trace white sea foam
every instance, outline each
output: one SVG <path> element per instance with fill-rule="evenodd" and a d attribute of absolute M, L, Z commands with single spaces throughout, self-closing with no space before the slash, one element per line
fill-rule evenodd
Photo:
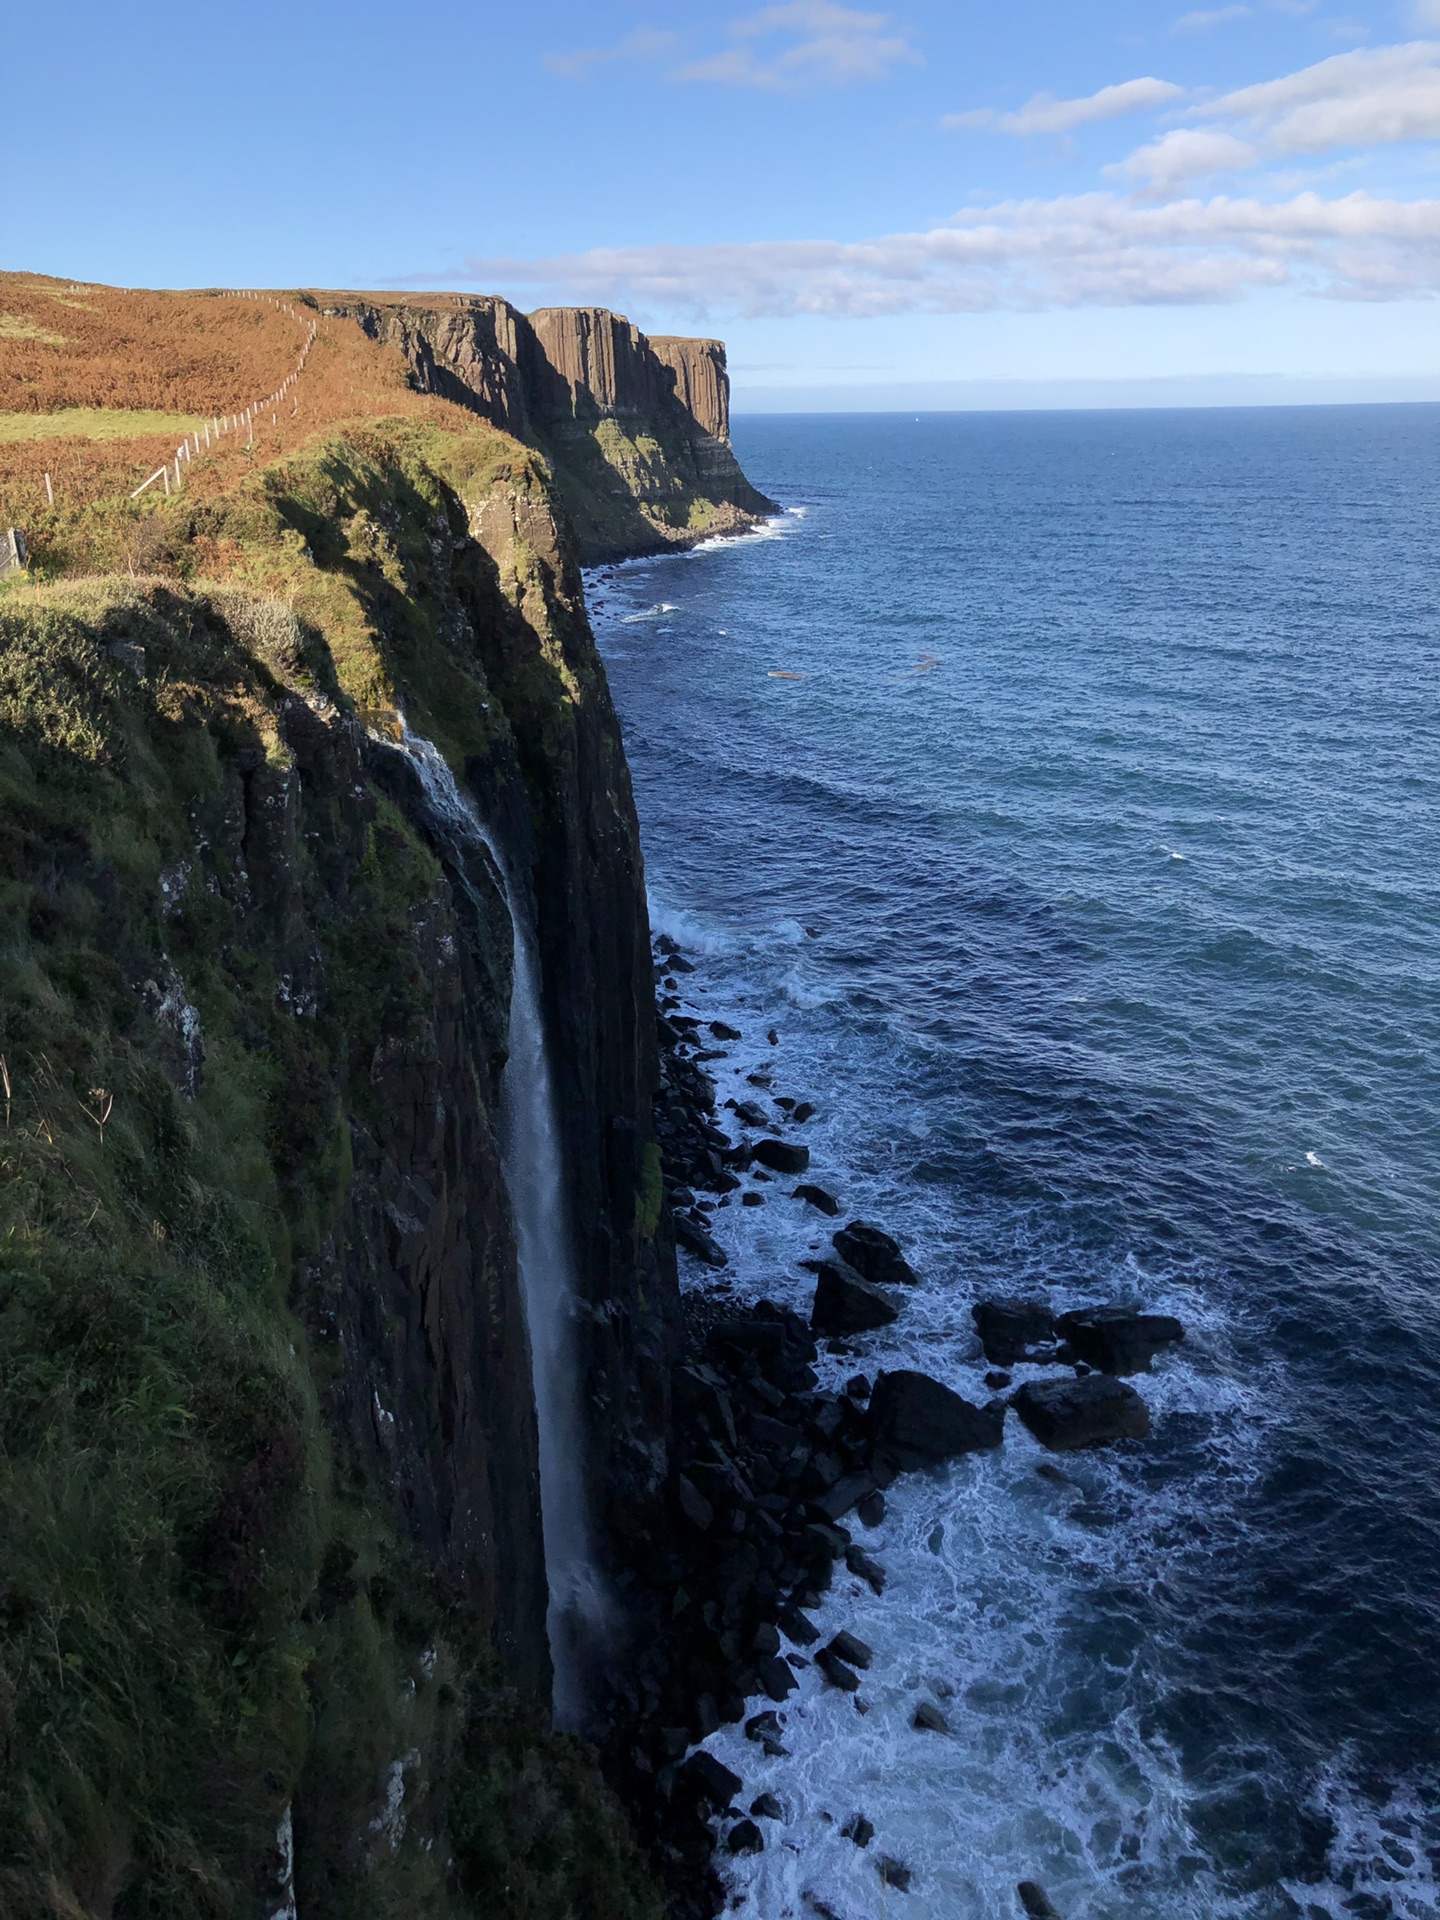
<path fill-rule="evenodd" d="M 1141 1383 L 1160 1446 L 1178 1434 L 1184 1466 L 1158 1483 L 1124 1452 L 1067 1457 L 1058 1478 L 1036 1470 L 1055 1464 L 1012 1417 L 1002 1450 L 895 1483 L 879 1529 L 851 1528 L 888 1573 L 883 1597 L 841 1568 L 815 1619 L 824 1637 L 848 1627 L 875 1650 L 856 1706 L 806 1666 L 784 1711 L 787 1758 L 768 1759 L 733 1726 L 704 1743 L 745 1779 L 743 1801 L 769 1790 L 785 1809 L 760 1856 L 721 1857 L 732 1902 L 766 1920 L 830 1911 L 846 1920 L 892 1911 L 930 1920 L 980 1920 L 1013 1911 L 1016 1882 L 1038 1878 L 1069 1920 L 1264 1920 L 1294 1909 L 1228 1890 L 1196 1823 L 1201 1804 L 1152 1709 L 1166 1677 L 1154 1641 L 1187 1588 L 1187 1572 L 1236 1526 L 1237 1494 L 1261 1475 L 1287 1399 L 1283 1373 L 1242 1371 L 1231 1353 L 1228 1317 L 1198 1270 L 1148 1270 L 1132 1256 L 1077 1275 L 1073 1254 L 1035 1240 L 1029 1221 L 1014 1221 L 1014 1291 L 1044 1291 L 1058 1310 L 1102 1297 L 1132 1297 L 1186 1321 L 1188 1342 Z M 987 1392 L 969 1308 L 982 1288 L 951 1277 L 978 1263 L 982 1237 L 993 1262 L 995 1224 L 957 1213 L 954 1193 L 916 1186 L 905 1156 L 877 1156 L 838 1084 L 822 1019 L 784 1030 L 778 1051 L 763 1039 L 778 989 L 795 1002 L 798 966 L 779 972 L 779 929 L 761 937 L 764 979 L 742 964 L 756 944 L 718 937 L 695 916 L 666 914 L 667 931 L 726 970 L 727 1007 L 703 971 L 681 981 L 689 1010 L 732 1018 L 747 1034 L 711 1066 L 720 1096 L 757 1097 L 746 1076 L 763 1066 L 775 1072 L 775 1091 L 823 1097 L 821 1112 L 794 1136 L 811 1144 L 813 1177 L 839 1191 L 845 1216 L 876 1218 L 900 1232 L 922 1277 L 895 1326 L 817 1364 L 832 1387 L 858 1368 L 917 1366 L 976 1401 Z M 771 1297 L 806 1313 L 814 1280 L 796 1263 L 826 1246 L 833 1224 L 768 1181 L 763 1208 L 717 1207 L 711 1227 L 732 1261 L 723 1282 L 741 1298 Z M 1358 1813 L 1341 1823 L 1333 1889 L 1304 1889 L 1315 1916 L 1339 1914 L 1346 1884 L 1361 1885 L 1339 1852 L 1381 1860 L 1360 1874 L 1390 1872 Z M 908 1892 L 883 1886 L 876 1863 L 888 1855 L 914 1870 Z M 912 1714 L 923 1699 L 941 1708 L 948 1733 L 915 1730 Z M 862 1851 L 841 1830 L 859 1812 L 875 1825 L 875 1839 Z M 693 1283 L 712 1288 L 715 1276 L 693 1269 Z M 1396 1903 L 1396 1917 L 1435 1910 Z M 1047 1370 L 1016 1366 L 1016 1381 Z"/>
<path fill-rule="evenodd" d="M 1326 1883 L 1286 1882 L 1286 1889 L 1309 1920 L 1352 1920 L 1358 1910 L 1389 1914 L 1396 1920 L 1431 1920 L 1440 1910 L 1440 1778 L 1414 1778 L 1396 1787 L 1380 1805 L 1358 1788 L 1343 1761 L 1324 1771 L 1315 1792 L 1315 1811 L 1332 1824 L 1334 1833 L 1327 1860 Z M 1362 1909 L 1355 1903 L 1367 1896 L 1372 1906 Z"/>
<path fill-rule="evenodd" d="M 699 542 L 694 546 L 671 555 L 655 556 L 664 559 L 686 560 L 696 556 L 713 554 L 718 551 L 783 538 L 799 529 L 788 523 L 805 518 L 805 508 L 788 508 L 775 515 L 767 517 L 758 525 L 736 533 L 717 534 Z"/>
<path fill-rule="evenodd" d="M 668 614 L 678 611 L 678 607 L 673 603 L 657 603 L 649 607 L 620 617 L 619 624 L 628 626 L 654 622 Z"/>
<path fill-rule="evenodd" d="M 734 954 L 741 944 L 736 937 L 698 916 L 671 906 L 651 893 L 648 902 L 650 924 L 653 932 L 667 935 L 686 950 L 687 955 L 694 953 L 712 957 Z M 690 990 L 690 981 L 687 975 L 686 986 Z"/>

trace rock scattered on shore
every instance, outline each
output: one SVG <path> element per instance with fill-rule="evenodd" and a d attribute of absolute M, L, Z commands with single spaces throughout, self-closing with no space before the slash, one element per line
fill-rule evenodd
<path fill-rule="evenodd" d="M 674 1228 L 677 1241 L 711 1268 L 722 1268 L 728 1264 L 728 1257 L 705 1228 L 689 1214 L 682 1213 L 674 1215 Z"/>
<path fill-rule="evenodd" d="M 1071 1451 L 1112 1444 L 1122 1440 L 1144 1438 L 1150 1431 L 1150 1412 L 1137 1392 L 1120 1381 L 1100 1373 L 1080 1379 L 1028 1382 L 1017 1389 L 1010 1403 L 1026 1427 L 1042 1444 L 1056 1451 Z"/>
<path fill-rule="evenodd" d="M 836 1232 L 831 1239 L 839 1256 L 865 1281 L 878 1286 L 916 1284 L 917 1276 L 903 1255 L 897 1242 L 881 1229 L 857 1219 Z"/>
<path fill-rule="evenodd" d="M 847 1631 L 841 1631 L 832 1638 L 827 1650 L 851 1666 L 862 1671 L 870 1669 L 873 1659 L 873 1653 L 869 1646 Z"/>
<path fill-rule="evenodd" d="M 869 1408 L 872 1439 L 877 1450 L 887 1455 L 902 1469 L 924 1467 L 968 1452 L 998 1447 L 1003 1439 L 1004 1406 L 979 1408 L 931 1377 L 908 1369 L 882 1373 L 875 1383 Z"/>
<path fill-rule="evenodd" d="M 858 1674 L 841 1659 L 829 1646 L 816 1653 L 814 1663 L 829 1685 L 846 1692 L 857 1692 L 860 1685 Z"/>
<path fill-rule="evenodd" d="M 793 1175 L 803 1172 L 809 1167 L 810 1152 L 808 1147 L 767 1135 L 754 1143 L 753 1157 L 774 1172 Z"/>
<path fill-rule="evenodd" d="M 1036 1882 L 1026 1880 L 1018 1883 L 1016 1891 L 1027 1920 L 1061 1920 L 1061 1916 L 1043 1889 Z"/>
<path fill-rule="evenodd" d="M 971 1312 L 986 1358 L 998 1367 L 1009 1367 L 1021 1362 L 1048 1361 L 1058 1358 L 1055 1318 L 1048 1304 L 1039 1300 L 1004 1297 L 981 1301 L 972 1307 Z"/>
<path fill-rule="evenodd" d="M 685 1355 L 656 1389 L 672 1407 L 663 1495 L 628 1521 L 627 1565 L 619 1584 L 634 1631 L 610 1674 L 610 1732 L 603 1736 L 607 1773 L 621 1788 L 668 1884 L 673 1920 L 710 1920 L 722 1901 L 713 1855 L 758 1853 L 766 1844 L 757 1820 L 783 1818 L 773 1794 L 754 1796 L 747 1817 L 733 1804 L 744 1783 L 695 1742 L 736 1721 L 766 1757 L 784 1758 L 785 1704 L 807 1662 L 865 1713 L 861 1677 L 873 1664 L 871 1648 L 844 1629 L 824 1643 L 807 1610 L 818 1606 L 838 1563 L 880 1594 L 886 1571 L 851 1535 L 852 1525 L 878 1526 L 895 1475 L 1002 1444 L 1006 1404 L 975 1405 L 936 1379 L 908 1368 L 852 1378 L 839 1393 L 820 1388 L 816 1336 L 834 1353 L 856 1353 L 845 1341 L 892 1324 L 916 1275 L 895 1238 L 873 1223 L 853 1219 L 833 1233 L 833 1253 L 802 1262 L 817 1274 L 810 1323 L 768 1300 L 737 1308 L 720 1280 L 714 1294 L 685 1292 Z M 727 1258 L 711 1232 L 709 1213 L 743 1185 L 743 1205 L 764 1204 L 757 1182 L 807 1171 L 810 1151 L 779 1132 L 814 1115 L 814 1104 L 773 1092 L 771 1067 L 747 1075 L 760 1097 L 725 1103 L 757 1137 L 732 1141 L 718 1124 L 706 1040 L 738 1040 L 738 1028 L 683 1013 L 677 990 L 662 1002 L 656 1126 L 665 1195 L 677 1242 L 718 1272 Z M 1148 1371 L 1155 1353 L 1185 1337 L 1179 1321 L 1108 1304 L 1056 1315 L 1045 1301 L 993 1298 L 972 1309 L 995 1389 L 1010 1387 L 1012 1366 L 1072 1362 L 1086 1377 L 1025 1382 L 1009 1399 L 1027 1429 L 1047 1447 L 1064 1452 L 1143 1436 L 1150 1428 L 1144 1400 L 1117 1376 Z M 836 1218 L 840 1201 L 827 1187 L 803 1180 L 790 1196 Z M 1035 1882 L 1022 1882 L 1016 1892 L 1031 1920 L 1055 1920 L 1055 1911 Z M 874 1861 L 885 1886 L 909 1888 L 912 1870 L 886 1853 Z M 940 1707 L 921 1699 L 911 1713 L 916 1731 L 948 1732 Z M 873 1824 L 857 1812 L 842 1831 L 862 1849 L 874 1838 Z M 659 943 L 667 976 L 692 970 L 673 942 Z"/>
<path fill-rule="evenodd" d="M 813 1183 L 803 1183 L 794 1189 L 791 1197 L 803 1200 L 820 1211 L 832 1217 L 837 1216 L 840 1210 L 839 1199 L 826 1189 Z"/>
<path fill-rule="evenodd" d="M 1076 1362 L 1111 1375 L 1127 1375 L 1150 1370 L 1152 1359 L 1162 1348 L 1183 1341 L 1186 1330 L 1177 1318 L 1113 1304 L 1071 1310 L 1056 1317 L 1045 1300 L 1006 1298 L 980 1300 L 971 1310 L 986 1359 L 1002 1369 L 1021 1363 L 1043 1364 Z"/>
<path fill-rule="evenodd" d="M 897 1309 L 877 1289 L 866 1282 L 841 1259 L 823 1261 L 819 1270 L 812 1309 L 811 1324 L 813 1331 L 822 1336 L 850 1334 L 874 1330 L 894 1322 L 898 1317 Z"/>
<path fill-rule="evenodd" d="M 756 1854 L 765 1850 L 763 1834 L 753 1819 L 743 1818 L 732 1827 L 726 1839 L 727 1850 L 732 1854 Z"/>
<path fill-rule="evenodd" d="M 1077 1359 L 1107 1374 L 1121 1376 L 1150 1371 L 1153 1357 L 1162 1348 L 1185 1340 L 1184 1324 L 1172 1316 L 1139 1312 L 1118 1305 L 1084 1308 L 1062 1314 L 1056 1326 Z"/>

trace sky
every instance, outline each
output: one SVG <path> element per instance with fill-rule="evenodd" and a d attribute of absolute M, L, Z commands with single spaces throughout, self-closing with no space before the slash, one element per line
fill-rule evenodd
<path fill-rule="evenodd" d="M 1144 404 L 1440 397 L 1440 0 L 1252 0 L 1187 9 L 1184 0 L 915 0 L 890 6 L 799 0 L 756 6 L 681 0 L 549 0 L 541 7 L 472 0 L 246 0 L 55 1 L 14 26 L 0 139 L 0 265 L 119 284 L 445 288 L 503 293 L 521 306 L 597 303 L 619 308 L 648 331 L 717 334 L 728 342 L 737 411 L 795 407 Z"/>

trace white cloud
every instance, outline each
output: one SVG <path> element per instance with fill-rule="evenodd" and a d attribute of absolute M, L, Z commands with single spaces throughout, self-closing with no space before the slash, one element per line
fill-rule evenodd
<path fill-rule="evenodd" d="M 1411 14 L 1416 27 L 1422 30 L 1440 28 L 1440 0 L 1412 0 Z"/>
<path fill-rule="evenodd" d="M 676 69 L 669 77 L 681 82 L 707 82 L 777 91 L 797 91 L 819 86 L 838 86 L 883 80 L 899 64 L 919 64 L 920 56 L 904 33 L 892 30 L 887 14 L 863 13 L 823 0 L 786 0 L 730 24 L 731 47 Z"/>
<path fill-rule="evenodd" d="M 1015 135 L 1066 133 L 1083 124 L 1109 119 L 1164 104 L 1181 95 L 1184 90 L 1176 84 L 1147 76 L 1103 87 L 1090 96 L 1059 101 L 1046 94 L 1038 94 L 1017 111 L 1007 114 L 986 108 L 945 117 L 941 124 L 947 128 L 990 127 Z"/>
<path fill-rule="evenodd" d="M 1114 175 L 1126 175 L 1147 183 L 1158 191 L 1166 191 L 1187 180 L 1213 173 L 1241 171 L 1257 162 L 1260 152 L 1255 146 L 1219 129 L 1174 129 L 1106 171 Z"/>
<path fill-rule="evenodd" d="M 632 60 L 652 59 L 668 53 L 676 46 L 677 37 L 674 33 L 646 28 L 640 28 L 633 31 L 613 47 L 581 49 L 571 53 L 545 55 L 543 63 L 549 70 L 567 78 L 587 79 L 596 66 Z"/>
<path fill-rule="evenodd" d="M 1336 55 L 1287 76 L 1234 91 L 1193 110 L 1189 118 L 1226 125 L 1174 130 L 1133 154 L 1113 170 L 1166 191 L 1186 179 L 1247 168 L 1263 160 L 1322 154 L 1341 148 L 1371 147 L 1440 137 L 1440 42 L 1418 42 Z"/>
<path fill-rule="evenodd" d="M 857 242 L 810 239 L 602 249 L 537 259 L 501 258 L 470 261 L 464 278 L 530 296 L 529 304 L 569 301 L 638 308 L 642 314 L 863 317 L 904 313 L 1222 303 L 1277 289 L 1341 300 L 1388 301 L 1440 296 L 1440 199 L 1400 200 L 1359 192 L 1329 199 L 1312 190 L 1276 200 L 1247 195 L 1185 193 L 1186 182 L 1341 149 L 1364 149 L 1440 136 L 1440 41 L 1349 52 L 1192 107 L 1172 126 L 1108 172 L 1143 190 L 1140 198 L 1101 191 L 966 209 L 927 231 L 888 233 Z M 880 78 L 916 53 L 883 14 L 859 13 L 826 0 L 787 0 L 732 24 L 729 50 L 670 73 L 671 78 L 786 89 Z M 1148 75 L 1070 101 L 1037 95 L 1017 111 L 962 114 L 947 124 L 991 126 L 1012 134 L 1063 134 L 1089 122 L 1172 104 L 1182 89 Z M 569 57 L 578 75 L 603 58 L 652 57 L 670 47 L 634 35 L 616 49 Z"/>
<path fill-rule="evenodd" d="M 1284 78 L 1232 92 L 1213 103 L 1207 111 L 1211 116 L 1245 120 L 1263 130 L 1273 150 L 1285 153 L 1318 153 L 1342 146 L 1391 143 L 1440 137 L 1440 44 L 1425 41 L 1337 55 Z"/>
<path fill-rule="evenodd" d="M 808 240 L 606 249 L 540 259 L 497 258 L 471 261 L 465 277 L 488 287 L 536 291 L 547 301 L 593 302 L 706 319 L 723 314 L 778 317 L 810 314 L 855 318 L 898 313 L 1229 302 L 1266 289 L 1288 288 L 1340 299 L 1400 299 L 1440 293 L 1440 200 L 1405 202 L 1356 193 L 1330 201 L 1308 192 L 1279 203 L 1222 196 L 1143 206 L 1108 192 L 1015 202 L 963 212 L 928 232 L 890 234 L 859 242 Z"/>
<path fill-rule="evenodd" d="M 1190 11 L 1179 17 L 1173 24 L 1172 32 L 1203 31 L 1249 15 L 1252 10 L 1249 5 L 1235 4 L 1213 9 L 1205 9 Z"/>

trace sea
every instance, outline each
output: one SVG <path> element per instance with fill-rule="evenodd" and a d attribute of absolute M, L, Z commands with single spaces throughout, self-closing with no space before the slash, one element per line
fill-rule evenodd
<path fill-rule="evenodd" d="M 921 1277 L 896 1325 L 820 1362 L 826 1380 L 918 1366 L 979 1403 L 989 1397 L 970 1307 L 988 1295 L 1131 1302 L 1182 1317 L 1188 1340 L 1137 1382 L 1154 1416 L 1150 1439 L 1095 1453 L 1046 1456 L 1012 1415 L 1002 1449 L 896 1482 L 882 1523 L 857 1535 L 888 1577 L 883 1595 L 840 1569 L 815 1618 L 825 1635 L 847 1627 L 875 1651 L 855 1700 L 802 1667 L 775 1759 L 730 1726 L 705 1744 L 780 1808 L 757 1855 L 719 1853 L 731 1906 L 760 1920 L 988 1920 L 1019 1913 L 1017 1882 L 1038 1882 L 1064 1920 L 1376 1919 L 1440 1914 L 1440 407 L 752 417 L 735 422 L 736 453 L 779 510 L 759 533 L 591 573 L 587 588 L 634 775 L 653 925 L 678 940 L 695 971 L 676 977 L 687 1010 L 742 1030 L 710 1063 L 722 1099 L 755 1099 L 812 1152 L 810 1177 L 899 1238 Z M 712 1227 L 730 1262 L 717 1277 L 682 1260 L 682 1282 L 809 1308 L 812 1258 L 834 1227 L 781 1181 L 749 1180 L 765 1204 L 717 1206 Z M 816 1104 L 806 1125 L 784 1123 L 777 1094 Z M 940 1709 L 944 1732 L 912 1725 L 922 1700 Z M 875 1830 L 864 1848 L 843 1831 L 861 1814 Z"/>

